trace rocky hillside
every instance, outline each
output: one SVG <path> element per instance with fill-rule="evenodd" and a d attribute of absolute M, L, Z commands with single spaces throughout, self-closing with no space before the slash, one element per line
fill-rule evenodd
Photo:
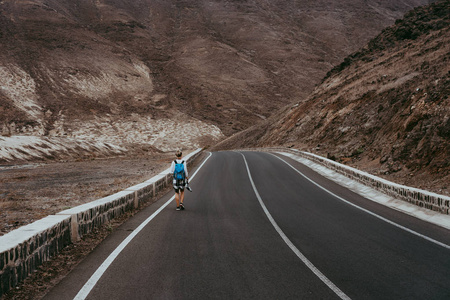
<path fill-rule="evenodd" d="M 450 24 L 450 1 L 446 0 L 413 10 L 369 42 L 367 46 L 347 57 L 341 64 L 330 71 L 323 81 L 307 99 L 289 107 L 260 126 L 251 129 L 224 143 L 222 147 L 242 141 L 241 147 L 281 145 L 308 150 L 388 178 L 401 183 L 431 189 L 441 193 L 449 194 L 450 170 Z"/>
<path fill-rule="evenodd" d="M 291 1 L 285 0 L 264 1 L 250 0 L 232 1 L 214 0 L 18 0 L 2 0 L 0 6 L 0 131 L 4 136 L 29 135 L 60 138 L 85 139 L 131 149 L 130 145 L 150 145 L 164 151 L 179 147 L 194 147 L 207 144 L 242 130 L 267 117 L 285 105 L 308 95 L 328 70 L 410 9 L 428 3 L 428 0 L 379 1 L 345 0 L 340 1 L 324 0 Z"/>

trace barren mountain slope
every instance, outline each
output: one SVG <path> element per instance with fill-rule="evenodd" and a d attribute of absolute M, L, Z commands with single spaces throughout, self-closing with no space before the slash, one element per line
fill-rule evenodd
<path fill-rule="evenodd" d="M 192 147 L 208 143 L 241 130 L 268 116 L 294 99 L 305 97 L 330 68 L 412 7 L 425 4 L 428 0 L 380 1 L 344 0 L 298 1 L 276 0 L 268 1 L 142 0 L 138 1 L 124 0 L 2 0 L 0 4 L 0 128 L 4 135 L 33 135 L 91 139 L 123 147 L 129 144 L 149 144 L 161 150 L 168 150 L 178 146 Z M 184 141 L 174 141 L 175 128 L 185 130 L 177 134 L 185 137 Z"/>
<path fill-rule="evenodd" d="M 236 142 L 245 147 L 249 145 L 258 146 L 281 145 L 304 149 L 335 159 L 404 184 L 427 188 L 442 193 L 450 193 L 448 185 L 450 181 L 450 29 L 449 25 L 450 11 L 450 0 L 437 2 L 429 7 L 418 8 L 408 14 L 393 26 L 386 29 L 363 49 L 347 57 L 342 64 L 332 70 L 323 81 L 306 100 L 287 108 L 263 124 L 254 127 L 223 143 L 221 147 L 236 146 Z"/>

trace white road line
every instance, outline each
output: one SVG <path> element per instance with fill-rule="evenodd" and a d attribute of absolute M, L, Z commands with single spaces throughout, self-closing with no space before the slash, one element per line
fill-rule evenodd
<path fill-rule="evenodd" d="M 394 222 L 381 216 L 359 206 L 335 194 L 312 180 L 305 175 L 283 159 L 271 153 L 269 153 L 279 159 L 285 163 L 306 179 L 321 189 L 325 191 L 331 195 L 346 203 L 367 213 L 373 216 L 394 226 L 408 232 L 421 238 L 431 242 L 447 249 L 450 249 L 450 246 L 448 245 L 421 234 L 408 228 Z"/>
<path fill-rule="evenodd" d="M 252 178 L 251 173 L 244 154 L 240 153 L 244 160 L 247 170 L 250 181 L 259 202 L 269 220 L 275 229 L 284 241 L 289 247 L 300 259 L 319 279 L 323 282 L 338 296 L 342 299 L 351 299 L 343 292 L 333 283 L 319 270 L 307 259 L 289 239 L 284 233 L 273 218 L 268 210 L 265 205 L 257 190 Z"/>
<path fill-rule="evenodd" d="M 85 284 L 80 290 L 76 296 L 75 296 L 74 300 L 84 300 L 88 295 L 107 269 L 121 252 L 141 230 L 163 210 L 167 206 L 173 201 L 175 196 L 172 196 L 167 202 L 156 211 L 148 218 L 127 237 L 107 258 Z M 212 153 L 209 153 L 209 155 L 196 171 L 190 178 L 193 179 L 197 173 L 210 157 L 211 157 Z"/>

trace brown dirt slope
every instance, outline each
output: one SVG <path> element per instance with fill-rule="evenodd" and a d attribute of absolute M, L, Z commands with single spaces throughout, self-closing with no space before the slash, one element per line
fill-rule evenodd
<path fill-rule="evenodd" d="M 221 147 L 282 145 L 308 150 L 357 167 L 400 183 L 424 188 L 449 195 L 448 186 L 450 179 L 450 45 L 450 1 L 446 0 L 413 10 L 369 42 L 367 46 L 347 57 L 341 64 L 330 71 L 323 81 L 306 100 L 289 107 L 266 122 L 246 131 L 223 143 Z"/>
<path fill-rule="evenodd" d="M 109 0 L 95 1 L 73 0 L 33 0 L 29 1 L 0 1 L 0 8 L 0 121 L 0 130 L 5 134 L 72 135 L 77 126 L 105 117 L 114 126 L 118 119 L 150 117 L 156 119 L 172 116 L 173 110 L 180 110 L 198 119 L 218 126 L 227 136 L 246 128 L 297 98 L 305 97 L 321 79 L 329 69 L 411 8 L 428 3 L 428 0 L 381 1 L 371 2 L 356 0 L 259 1 L 251 0 L 232 1 L 180 0 Z"/>

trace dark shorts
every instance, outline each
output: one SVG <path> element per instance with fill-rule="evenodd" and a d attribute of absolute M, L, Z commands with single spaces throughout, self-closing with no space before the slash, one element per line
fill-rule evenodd
<path fill-rule="evenodd" d="M 175 193 L 179 193 L 180 191 L 184 191 L 186 183 L 185 180 L 175 180 L 174 178 L 173 183 L 173 187 L 175 191 Z"/>

